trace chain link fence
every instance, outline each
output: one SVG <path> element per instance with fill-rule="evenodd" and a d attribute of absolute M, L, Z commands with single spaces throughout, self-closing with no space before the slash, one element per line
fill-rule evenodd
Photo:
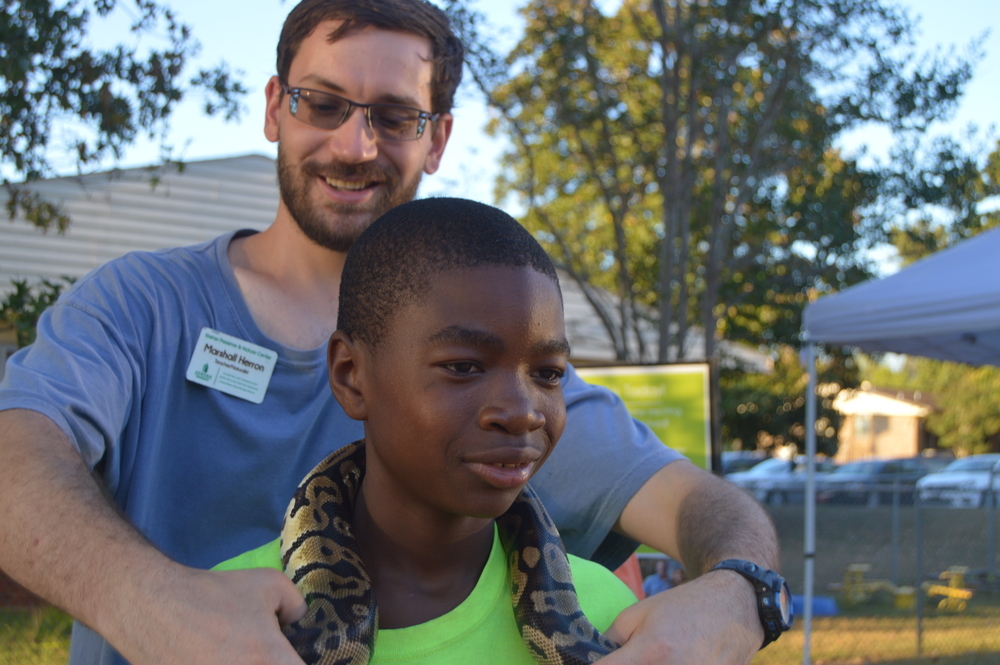
<path fill-rule="evenodd" d="M 854 484 L 851 494 L 818 494 L 828 502 L 817 504 L 813 631 L 810 640 L 812 663 L 827 665 L 874 663 L 959 665 L 1000 664 L 1000 588 L 997 581 L 998 570 L 996 522 L 1000 518 L 989 497 L 965 507 L 924 503 L 911 485 Z M 782 542 L 782 570 L 795 594 L 801 594 L 804 582 L 803 538 L 804 511 L 802 503 L 768 506 Z M 792 632 L 760 654 L 754 663 L 803 663 L 804 634 L 801 616 Z"/>

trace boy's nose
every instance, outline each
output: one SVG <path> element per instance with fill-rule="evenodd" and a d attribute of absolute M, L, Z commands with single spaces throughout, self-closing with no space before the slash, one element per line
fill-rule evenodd
<path fill-rule="evenodd" d="M 511 434 L 523 434 L 534 431 L 545 425 L 546 419 L 533 398 L 529 389 L 517 382 L 511 381 L 506 386 L 498 387 L 488 404 L 480 412 L 480 427 L 489 430 L 499 430 Z"/>

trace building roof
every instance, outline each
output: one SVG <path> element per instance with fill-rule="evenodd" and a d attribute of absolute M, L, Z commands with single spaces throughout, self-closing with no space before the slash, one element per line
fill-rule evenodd
<path fill-rule="evenodd" d="M 844 415 L 881 415 L 925 417 L 937 408 L 930 394 L 914 391 L 877 389 L 865 381 L 859 389 L 843 389 L 833 401 L 833 408 Z"/>

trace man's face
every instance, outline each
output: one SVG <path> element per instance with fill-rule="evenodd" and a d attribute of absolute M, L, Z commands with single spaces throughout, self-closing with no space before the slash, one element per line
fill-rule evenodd
<path fill-rule="evenodd" d="M 494 518 L 505 512 L 519 491 L 549 455 L 565 427 L 565 408 L 560 381 L 569 360 L 559 290 L 551 279 L 530 268 L 484 267 L 470 270 L 449 271 L 433 277 L 428 295 L 392 316 L 391 327 L 373 355 L 362 349 L 365 359 L 358 371 L 367 410 L 365 429 L 368 451 L 365 494 L 414 511 L 413 517 L 430 514 L 448 520 L 457 517 Z"/>
<path fill-rule="evenodd" d="M 310 240 L 331 250 L 346 252 L 355 239 L 377 216 L 414 197 L 422 174 L 436 172 L 451 128 L 452 117 L 446 113 L 417 140 L 392 142 L 374 138 L 362 109 L 353 109 L 350 116 L 339 128 L 328 130 L 312 127 L 291 114 L 288 94 L 283 94 L 277 77 L 268 82 L 265 133 L 269 140 L 279 142 L 278 169 L 282 213 L 290 215 Z M 340 22 L 322 22 L 301 44 L 291 64 L 286 84 L 293 88 L 306 88 L 333 93 L 360 103 L 394 103 L 430 111 L 432 66 L 430 41 L 414 34 L 365 29 L 329 44 L 326 38 Z"/>

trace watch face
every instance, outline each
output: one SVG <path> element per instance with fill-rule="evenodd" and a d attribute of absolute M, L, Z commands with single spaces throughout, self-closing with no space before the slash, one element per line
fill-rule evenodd
<path fill-rule="evenodd" d="M 791 597 L 788 585 L 783 580 L 778 595 L 778 604 L 781 615 L 781 620 L 786 629 L 790 627 L 793 619 L 792 614 Z"/>

